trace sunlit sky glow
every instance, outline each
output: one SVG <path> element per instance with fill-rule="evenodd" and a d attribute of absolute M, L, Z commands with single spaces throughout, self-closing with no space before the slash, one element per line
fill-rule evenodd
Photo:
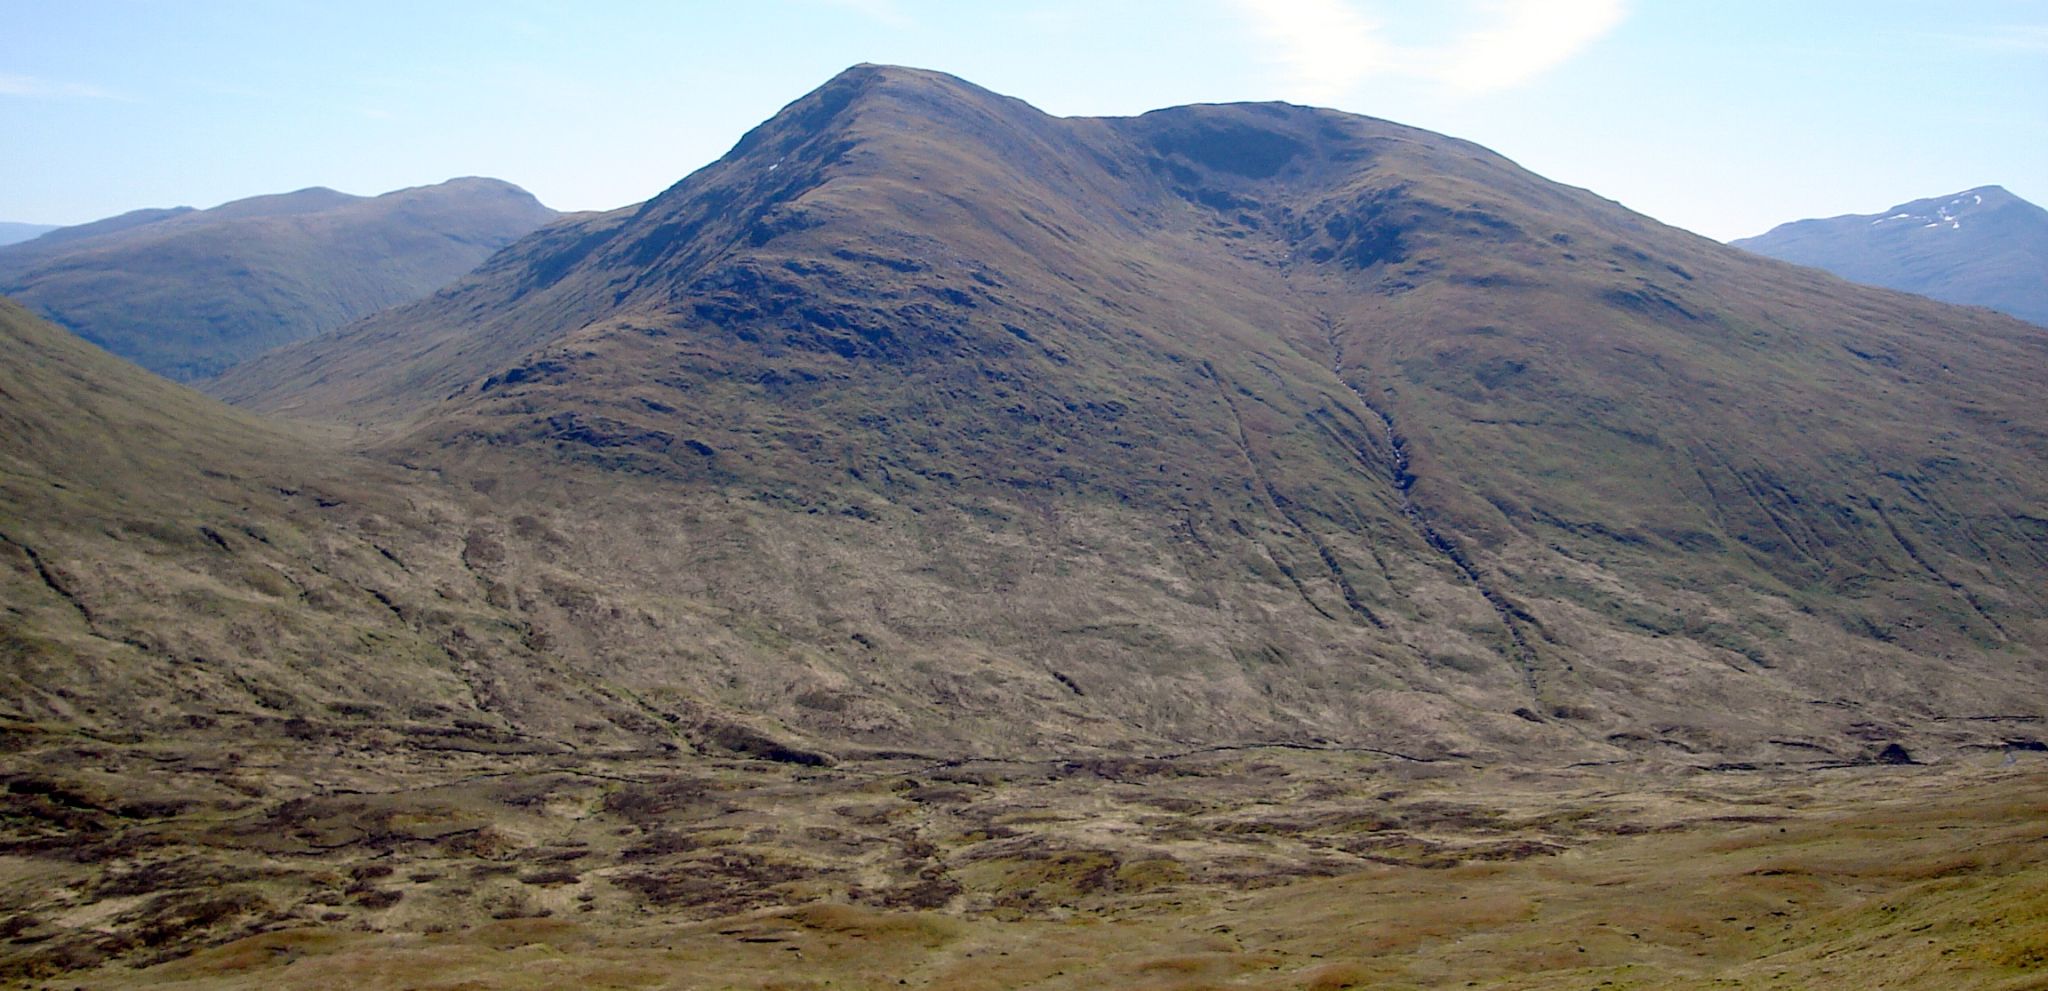
<path fill-rule="evenodd" d="M 1758 233 L 1785 219 L 1879 210 L 1901 201 L 1995 183 L 2048 205 L 2048 2 L 1572 0 L 1016 0 L 1000 4 L 911 0 L 756 0 L 748 3 L 221 0 L 0 0 L 0 114 L 11 153 L 0 159 L 0 220 L 73 224 L 145 206 L 197 205 L 315 185 L 367 194 L 464 175 L 491 175 L 523 185 L 556 209 L 608 209 L 646 198 L 726 151 L 743 131 L 853 62 L 872 61 L 941 69 L 1061 115 L 1123 115 L 1188 102 L 1283 99 L 1382 117 L 1480 142 L 1555 180 L 1589 188 L 1659 219 L 1721 239 Z"/>

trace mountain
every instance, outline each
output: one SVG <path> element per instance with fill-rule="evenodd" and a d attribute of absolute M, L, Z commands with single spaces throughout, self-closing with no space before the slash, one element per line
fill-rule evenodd
<path fill-rule="evenodd" d="M 319 333 L 386 307 L 418 298 L 467 271 L 496 250 L 556 216 L 521 189 L 496 180 L 470 178 L 363 198 L 320 188 L 240 200 L 207 210 L 145 210 L 50 232 L 31 241 L 0 248 L 0 291 L 92 341 L 170 378 L 187 380 L 208 375 L 262 350 Z"/>
<path fill-rule="evenodd" d="M 0 246 L 26 241 L 39 236 L 47 232 L 59 229 L 57 225 L 51 225 L 11 222 L 0 222 Z"/>
<path fill-rule="evenodd" d="M 607 667 L 646 699 L 708 690 L 811 740 L 1005 749 L 1048 741 L 1320 739 L 1445 752 L 1516 754 L 1714 753 L 1751 760 L 1960 741 L 1961 717 L 1997 712 L 2039 719 L 2043 666 L 2048 421 L 2034 399 L 2048 333 L 2006 318 L 1862 288 L 1706 241 L 1527 172 L 1478 146 L 1382 121 L 1279 104 L 1181 107 L 1126 119 L 1058 119 L 941 74 L 871 66 L 852 69 L 745 136 L 728 155 L 644 204 L 539 231 L 432 298 L 243 364 L 208 386 L 234 403 L 361 430 L 377 456 L 462 479 L 562 536 L 546 557 L 598 586 L 532 618 L 564 653 Z M 675 601 L 729 618 L 702 632 L 717 646 L 676 637 Z"/>
<path fill-rule="evenodd" d="M 1987 307 L 2048 327 L 2048 212 L 1996 185 L 1896 205 L 1883 213 L 1804 220 L 1783 224 L 1760 236 L 1732 241 L 1732 245 L 1770 257 L 1820 268 L 1850 280 L 1910 292 L 1949 302 Z"/>

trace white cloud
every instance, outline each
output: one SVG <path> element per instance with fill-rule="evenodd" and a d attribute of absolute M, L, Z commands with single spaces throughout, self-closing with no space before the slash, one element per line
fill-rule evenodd
<path fill-rule="evenodd" d="M 1448 44 L 1428 45 L 1390 41 L 1384 18 L 1373 16 L 1384 5 L 1360 0 L 1229 0 L 1265 40 L 1272 60 L 1282 68 L 1290 95 L 1311 102 L 1336 102 L 1373 77 L 1389 77 L 1433 84 L 1459 94 L 1478 94 L 1521 86 L 1574 57 L 1616 28 L 1627 16 L 1625 0 L 1467 0 L 1459 30 Z"/>
<path fill-rule="evenodd" d="M 0 73 L 0 96 L 39 98 L 79 98 L 129 101 L 129 97 L 92 85 L 49 80 L 20 74 Z"/>
<path fill-rule="evenodd" d="M 1495 0 L 1482 6 L 1487 25 L 1459 39 L 1437 68 L 1442 82 L 1470 94 L 1516 87 L 1567 61 L 1616 28 L 1626 15 L 1622 0 Z"/>
<path fill-rule="evenodd" d="M 1334 102 L 1366 79 L 1389 68 L 1390 51 L 1377 35 L 1380 28 L 1353 5 L 1342 0 L 1233 0 L 1234 5 L 1244 14 L 1272 48 L 1274 59 L 1287 74 L 1290 92 L 1312 102 Z"/>

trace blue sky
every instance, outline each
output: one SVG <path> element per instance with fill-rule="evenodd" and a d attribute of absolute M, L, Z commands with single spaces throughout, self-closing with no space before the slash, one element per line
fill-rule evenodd
<path fill-rule="evenodd" d="M 197 205 L 318 184 L 365 194 L 477 173 L 518 182 L 558 209 L 607 209 L 647 198 L 725 151 L 743 131 L 853 62 L 874 61 L 942 69 L 1060 115 L 1124 115 L 1181 103 L 1283 98 L 1381 117 L 1478 141 L 1555 180 L 1590 188 L 1656 218 L 1718 238 L 1755 234 L 1784 219 L 1879 210 L 1896 202 L 1994 183 L 2048 205 L 2048 1 L 1747 0 L 1014 0 L 1005 4 L 908 0 L 755 0 L 749 3 L 384 0 L 0 0 L 0 117 L 11 151 L 0 159 L 0 220 L 72 224 L 144 206 Z"/>

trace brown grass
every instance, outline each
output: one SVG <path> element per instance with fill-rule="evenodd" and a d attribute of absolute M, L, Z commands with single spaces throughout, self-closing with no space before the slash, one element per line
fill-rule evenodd
<path fill-rule="evenodd" d="M 1823 800 L 1771 828 L 1769 843 L 1728 845 L 1727 831 L 1748 826 L 1696 822 L 1685 829 L 1599 839 L 1566 856 L 1458 871 L 1384 867 L 1248 892 L 1185 880 L 1185 898 L 1133 902 L 1129 909 L 997 920 L 987 915 L 886 911 L 852 903 L 819 903 L 684 926 L 646 926 L 616 915 L 595 926 L 556 918 L 506 920 L 430 936 L 387 936 L 301 929 L 246 938 L 128 978 L 116 969 L 80 976 L 97 988 L 170 980 L 194 991 L 259 988 L 282 979 L 366 988 L 528 988 L 564 985 L 674 988 L 769 987 L 1004 989 L 1021 986 L 1066 991 L 1109 985 L 1141 989 L 1462 988 L 1468 982 L 1527 991 L 1582 989 L 1608 980 L 1641 991 L 1701 987 L 1719 981 L 1846 989 L 1872 981 L 1988 991 L 2025 987 L 2048 956 L 2048 861 L 2030 807 L 1996 800 L 2003 792 L 2048 787 L 2048 779 L 2008 777 L 1979 784 L 1922 782 L 1883 805 Z M 1958 835 L 1977 844 L 1965 859 L 1946 846 Z M 1759 874 L 1805 864 L 1802 874 Z"/>

